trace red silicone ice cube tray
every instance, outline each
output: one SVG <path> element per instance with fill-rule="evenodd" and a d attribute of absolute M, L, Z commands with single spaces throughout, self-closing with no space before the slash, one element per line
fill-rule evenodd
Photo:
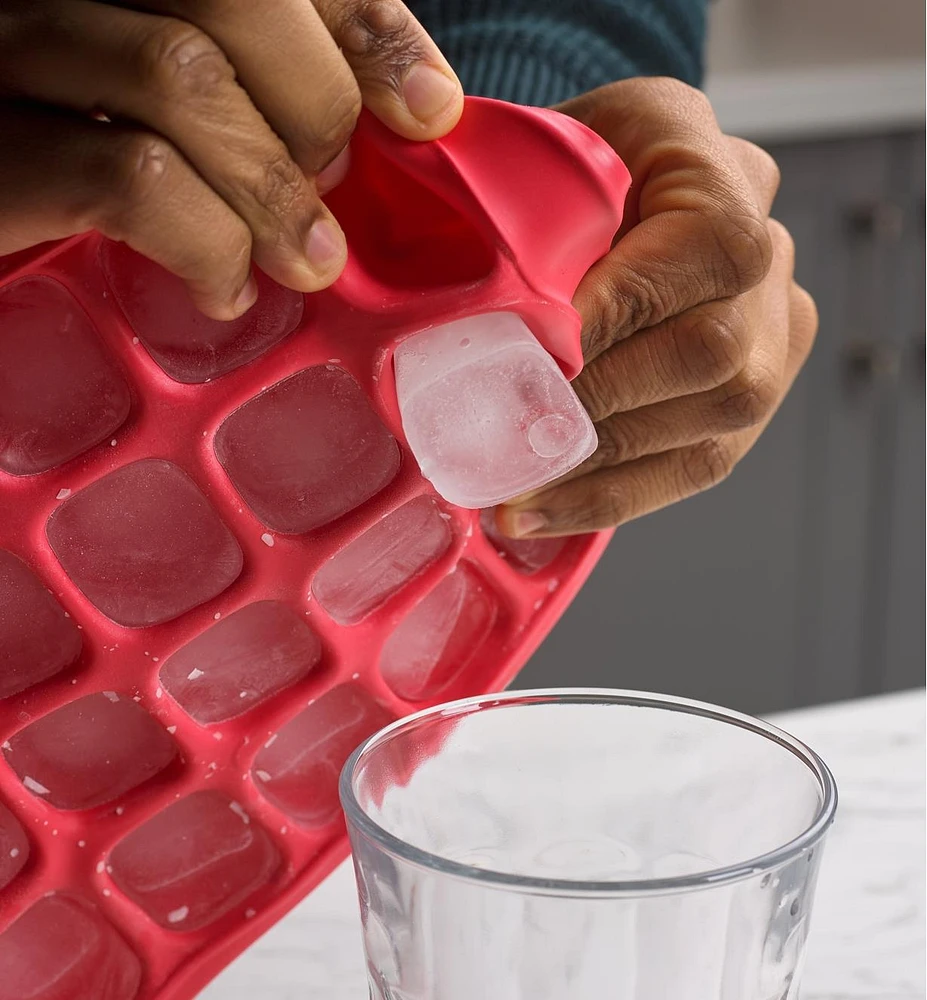
<path fill-rule="evenodd" d="M 553 626 L 603 550 L 608 536 L 514 543 L 499 537 L 490 515 L 451 507 L 423 479 L 407 447 L 398 413 L 390 354 L 399 340 L 436 324 L 484 312 L 516 312 L 572 378 L 580 368 L 579 321 L 569 300 L 583 272 L 608 249 L 620 222 L 629 176 L 616 155 L 587 128 L 551 112 L 470 99 L 460 126 L 442 141 L 421 146 L 398 139 L 366 116 L 353 137 L 351 173 L 329 199 L 348 236 L 351 262 L 332 290 L 304 297 L 259 276 L 260 298 L 250 313 L 231 323 L 212 322 L 194 311 L 177 280 L 130 250 L 93 234 L 4 259 L 0 269 L 0 1000 L 185 1000 L 316 885 L 348 852 L 335 787 L 339 769 L 353 747 L 390 719 L 433 702 L 502 688 Z"/>

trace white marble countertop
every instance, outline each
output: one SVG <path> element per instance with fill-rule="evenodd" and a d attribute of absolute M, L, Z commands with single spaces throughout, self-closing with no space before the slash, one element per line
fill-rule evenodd
<path fill-rule="evenodd" d="M 841 798 L 837 823 L 828 842 L 817 896 L 802 996 L 803 1000 L 925 1000 L 925 699 L 922 691 L 812 709 L 776 717 L 772 720 L 817 750 L 836 774 Z M 200 1000 L 361 1000 L 367 996 L 352 873 L 347 864 L 242 956 L 201 994 Z"/>

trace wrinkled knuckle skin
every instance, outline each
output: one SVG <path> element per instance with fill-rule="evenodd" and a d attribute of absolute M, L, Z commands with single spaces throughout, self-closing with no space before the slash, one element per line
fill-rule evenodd
<path fill-rule="evenodd" d="M 423 34 L 403 4 L 390 0 L 368 0 L 360 3 L 338 5 L 339 11 L 335 16 L 334 33 L 347 53 L 398 80 L 404 69 L 424 56 Z"/>
<path fill-rule="evenodd" d="M 719 385 L 734 377 L 745 366 L 747 332 L 743 316 L 734 303 L 719 301 L 698 310 L 684 323 L 677 337 L 677 344 L 682 362 L 689 373 L 698 384 L 709 386 Z"/>
<path fill-rule="evenodd" d="M 630 514 L 627 491 L 617 484 L 607 483 L 602 488 L 597 499 L 597 517 L 592 512 L 582 527 L 586 530 L 596 527 L 600 524 L 610 527 L 616 527 L 626 522 L 629 518 Z"/>
<path fill-rule="evenodd" d="M 759 370 L 752 370 L 747 368 L 726 385 L 725 398 L 721 404 L 722 418 L 723 425 L 733 430 L 746 429 L 763 423 L 772 413 L 778 401 L 779 395 L 779 387 L 776 382 L 769 374 Z"/>
<path fill-rule="evenodd" d="M 345 147 L 352 135 L 362 109 L 362 96 L 356 80 L 352 74 L 348 72 L 338 78 L 314 104 L 314 108 L 310 115 L 307 131 L 313 144 L 325 153 L 325 164 Z"/>
<path fill-rule="evenodd" d="M 162 20 L 156 29 L 149 34 L 140 47 L 137 64 L 143 83 L 154 91 L 164 102 L 198 101 L 213 95 L 218 87 L 234 80 L 235 72 L 225 55 L 209 36 L 194 26 L 181 21 L 167 18 Z"/>
<path fill-rule="evenodd" d="M 751 144 L 756 163 L 761 171 L 764 184 L 773 192 L 778 191 L 781 181 L 781 172 L 777 162 L 769 152 L 761 147 Z"/>
<path fill-rule="evenodd" d="M 718 439 L 709 439 L 684 450 L 680 455 L 680 461 L 683 491 L 687 495 L 704 491 L 724 481 L 732 473 L 735 463 L 730 447 Z"/>
<path fill-rule="evenodd" d="M 170 171 L 172 163 L 176 156 L 174 149 L 167 141 L 153 134 L 138 133 L 123 137 L 109 147 L 105 172 L 106 178 L 103 189 L 109 192 L 110 204 L 115 220 L 121 219 L 125 221 L 144 211 L 148 211 Z"/>
<path fill-rule="evenodd" d="M 711 223 L 728 273 L 727 286 L 731 294 L 738 294 L 749 290 L 759 284 L 768 274 L 772 262 L 773 252 L 772 240 L 766 221 L 755 212 L 744 207 L 741 211 L 717 215 Z"/>
<path fill-rule="evenodd" d="M 613 391 L 610 380 L 605 370 L 606 366 L 601 363 L 602 358 L 586 367 L 573 383 L 573 387 L 593 423 L 604 419 L 612 413 L 614 409 Z"/>
<path fill-rule="evenodd" d="M 277 155 L 261 165 L 260 172 L 252 182 L 253 194 L 257 201 L 279 219 L 285 219 L 303 214 L 308 197 L 308 193 L 303 174 L 282 148 Z"/>
<path fill-rule="evenodd" d="M 599 443 L 596 458 L 597 464 L 613 466 L 632 460 L 639 457 L 640 449 L 630 432 L 626 422 L 620 416 L 603 422 L 596 427 Z"/>

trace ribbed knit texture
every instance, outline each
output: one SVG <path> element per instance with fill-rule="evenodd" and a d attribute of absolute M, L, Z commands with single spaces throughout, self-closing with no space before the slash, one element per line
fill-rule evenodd
<path fill-rule="evenodd" d="M 553 104 L 604 84 L 633 75 L 671 75 L 697 86 L 701 82 L 706 0 L 407 0 L 408 4 L 444 52 L 461 77 L 467 93 L 541 106 Z"/>

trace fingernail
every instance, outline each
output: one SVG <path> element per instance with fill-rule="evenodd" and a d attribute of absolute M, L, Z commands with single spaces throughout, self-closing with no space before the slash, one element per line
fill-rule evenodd
<path fill-rule="evenodd" d="M 538 511 L 525 511 L 516 513 L 510 518 L 511 529 L 514 536 L 520 538 L 531 534 L 547 526 L 548 522 L 546 517 Z"/>
<path fill-rule="evenodd" d="M 350 147 L 346 146 L 316 177 L 316 184 L 320 195 L 324 195 L 336 187 L 344 180 L 350 165 Z"/>
<path fill-rule="evenodd" d="M 306 256 L 310 265 L 317 274 L 324 276 L 333 270 L 342 260 L 344 256 L 344 242 L 341 233 L 328 218 L 320 218 L 312 226 L 306 241 Z"/>
<path fill-rule="evenodd" d="M 258 295 L 258 290 L 254 275 L 249 275 L 248 279 L 238 294 L 234 302 L 233 307 L 236 316 L 239 316 L 246 312 L 256 302 Z"/>
<path fill-rule="evenodd" d="M 457 98 L 460 92 L 458 84 L 443 72 L 425 62 L 413 65 L 406 75 L 403 84 L 403 97 L 411 114 L 422 123 L 429 124 Z"/>

